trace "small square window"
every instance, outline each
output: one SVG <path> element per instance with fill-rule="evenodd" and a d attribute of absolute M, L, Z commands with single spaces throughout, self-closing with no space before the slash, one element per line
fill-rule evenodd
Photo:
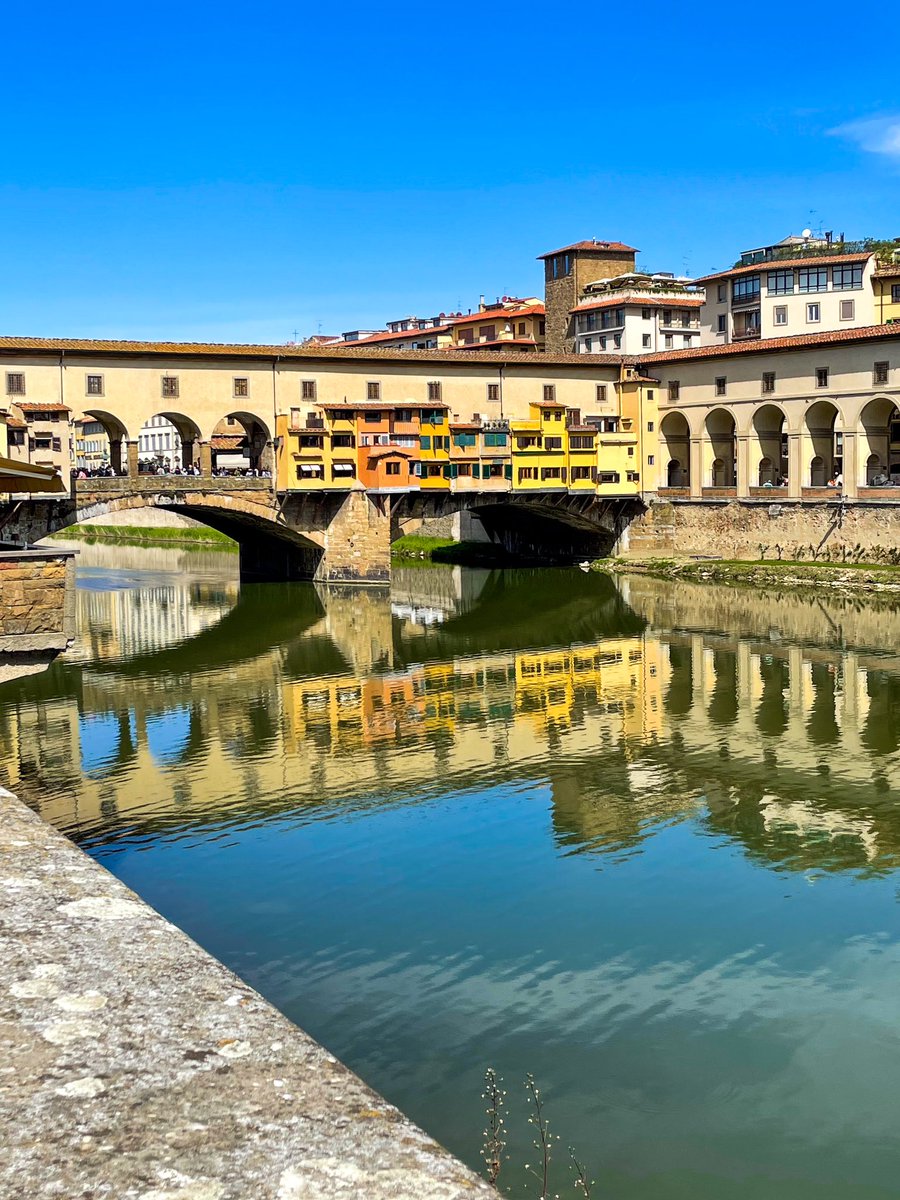
<path fill-rule="evenodd" d="M 717 333 L 725 333 L 727 330 L 727 314 L 719 314 L 717 318 Z"/>
<path fill-rule="evenodd" d="M 315 401 L 317 397 L 317 386 L 315 380 L 303 380 L 301 383 L 301 399 L 311 401 Z"/>
<path fill-rule="evenodd" d="M 249 381 L 248 377 L 235 377 L 233 380 L 233 394 L 235 398 L 246 398 L 249 394 Z"/>
<path fill-rule="evenodd" d="M 14 372 L 8 372 L 6 376 L 6 389 L 8 395 L 25 395 L 25 377 L 24 373 Z"/>
<path fill-rule="evenodd" d="M 642 310 L 642 319 L 647 320 L 651 319 L 651 309 L 645 306 Z"/>
<path fill-rule="evenodd" d="M 381 398 L 380 383 L 371 381 L 366 383 L 366 390 L 367 400 L 372 401 L 376 401 Z"/>
<path fill-rule="evenodd" d="M 647 424 L 647 431 L 649 432 L 653 432 L 654 430 L 654 422 L 652 421 L 648 421 Z"/>
<path fill-rule="evenodd" d="M 774 307 L 773 312 L 774 326 L 786 326 L 788 322 L 787 311 L 787 306 L 779 305 Z"/>
<path fill-rule="evenodd" d="M 772 394 L 775 390 L 775 372 L 764 372 L 762 376 L 762 392 L 765 394 Z"/>
<path fill-rule="evenodd" d="M 428 400 L 434 402 L 441 402 L 441 382 L 432 381 L 427 386 Z"/>
<path fill-rule="evenodd" d="M 487 400 L 490 402 L 498 402 L 500 398 L 500 385 L 495 383 L 489 383 L 487 386 Z"/>
<path fill-rule="evenodd" d="M 715 396 L 726 396 L 727 382 L 726 377 L 716 377 L 715 382 Z"/>
<path fill-rule="evenodd" d="M 642 342 L 643 348 L 651 348 L 651 334 L 644 334 L 642 337 Z"/>
<path fill-rule="evenodd" d="M 655 461 L 655 456 L 653 455 L 648 455 L 647 459 L 648 465 L 654 465 Z"/>
<path fill-rule="evenodd" d="M 164 398 L 177 398 L 179 395 L 179 382 L 178 377 L 168 375 L 161 378 L 161 393 Z"/>
<path fill-rule="evenodd" d="M 817 303 L 808 303 L 806 307 L 807 317 L 807 323 L 818 323 L 820 320 L 820 305 Z"/>
<path fill-rule="evenodd" d="M 665 334 L 665 348 L 673 348 L 673 334 Z"/>
<path fill-rule="evenodd" d="M 86 377 L 86 394 L 90 396 L 103 396 L 103 376 L 89 373 Z"/>
<path fill-rule="evenodd" d="M 874 363 L 873 374 L 873 383 L 877 385 L 882 384 L 887 384 L 889 380 L 889 362 L 884 361 Z"/>
<path fill-rule="evenodd" d="M 842 299 L 840 302 L 840 320 L 853 320 L 855 317 L 855 301 L 851 299 Z"/>
<path fill-rule="evenodd" d="M 828 387 L 829 381 L 829 372 L 828 368 L 820 368 L 816 370 L 816 386 L 820 388 Z"/>
<path fill-rule="evenodd" d="M 670 381 L 668 384 L 668 398 L 670 403 L 678 401 L 680 394 L 680 381 Z"/>
<path fill-rule="evenodd" d="M 543 385 L 543 399 L 545 403 L 554 403 L 556 398 L 555 389 L 555 385 Z"/>

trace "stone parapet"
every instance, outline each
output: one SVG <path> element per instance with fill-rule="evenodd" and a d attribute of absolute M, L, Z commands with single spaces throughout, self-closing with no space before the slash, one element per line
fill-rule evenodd
<path fill-rule="evenodd" d="M 61 651 L 71 643 L 75 634 L 74 592 L 74 552 L 70 550 L 40 549 L 32 550 L 0 549 L 0 654 L 52 651 Z"/>
<path fill-rule="evenodd" d="M 451 1200 L 496 1197 L 496 1193 L 222 965 L 7 792 L 0 791 L 0 886 L 6 899 L 0 917 L 0 1048 L 5 1069 L 0 1075 L 0 1117 L 4 1152 L 0 1157 L 0 1195 L 12 1197 L 132 1197 L 136 1200 L 320 1200 L 349 1196 L 378 1200 Z"/>

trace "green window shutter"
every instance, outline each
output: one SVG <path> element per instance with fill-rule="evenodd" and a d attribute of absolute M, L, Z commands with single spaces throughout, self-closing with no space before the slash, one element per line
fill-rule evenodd
<path fill-rule="evenodd" d="M 513 469 L 511 463 L 504 464 L 504 475 L 507 480 L 512 480 L 513 476 Z"/>
<path fill-rule="evenodd" d="M 423 450 L 429 450 L 431 447 L 431 437 L 423 434 L 420 438 L 420 448 Z"/>
<path fill-rule="evenodd" d="M 449 466 L 449 477 L 455 480 L 458 476 L 458 465 L 454 463 Z"/>
<path fill-rule="evenodd" d="M 472 466 L 472 478 L 476 479 L 480 478 L 480 467 L 478 463 L 474 463 Z"/>

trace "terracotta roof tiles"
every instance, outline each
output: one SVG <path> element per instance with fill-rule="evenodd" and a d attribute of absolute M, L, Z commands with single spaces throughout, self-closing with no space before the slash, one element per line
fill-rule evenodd
<path fill-rule="evenodd" d="M 729 277 L 798 267 L 837 265 L 864 262 L 872 256 L 871 252 L 862 252 L 854 254 L 810 256 L 797 258 L 786 258 L 735 267 L 695 279 L 693 283 L 700 284 Z"/>
<path fill-rule="evenodd" d="M 713 358 L 752 353 L 763 353 L 774 350 L 800 350 L 813 346 L 893 338 L 900 341 L 900 326 L 890 325 L 878 325 L 788 337 L 781 337 L 739 342 L 720 345 L 710 345 L 681 350 L 666 351 L 643 355 L 640 361 L 644 363 L 665 363 L 707 358 Z"/>
<path fill-rule="evenodd" d="M 71 411 L 67 406 L 61 403 L 55 403 L 51 402 L 43 403 L 38 403 L 19 401 L 13 401 L 24 413 L 30 413 L 37 414 L 45 412 L 63 412 L 67 413 Z"/>
<path fill-rule="evenodd" d="M 580 250 L 608 251 L 615 253 L 638 253 L 637 249 L 620 242 L 612 241 L 584 240 L 538 256 L 538 260 L 543 260 L 562 253 Z"/>

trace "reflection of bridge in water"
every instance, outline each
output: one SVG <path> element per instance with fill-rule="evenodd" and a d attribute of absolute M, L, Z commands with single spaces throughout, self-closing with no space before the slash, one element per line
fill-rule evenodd
<path fill-rule="evenodd" d="M 153 826 L 177 829 L 291 813 L 296 820 L 338 807 L 400 802 L 527 779 L 548 781 L 557 839 L 572 850 L 616 851 L 642 840 L 650 823 L 694 817 L 764 859 L 789 866 L 875 869 L 900 863 L 900 793 L 894 781 L 900 738 L 900 660 L 879 653 L 878 644 L 900 644 L 900 615 L 892 608 L 788 597 L 776 606 L 766 596 L 632 579 L 622 586 L 630 605 L 608 579 L 579 573 L 413 571 L 398 578 L 393 596 L 362 590 L 322 594 L 307 586 L 243 590 L 236 605 L 195 637 L 164 648 L 151 640 L 140 654 L 119 659 L 106 640 L 93 642 L 97 654 L 80 664 L 62 660 L 49 673 L 0 692 L 0 779 L 77 837 L 112 823 L 125 833 Z"/>

